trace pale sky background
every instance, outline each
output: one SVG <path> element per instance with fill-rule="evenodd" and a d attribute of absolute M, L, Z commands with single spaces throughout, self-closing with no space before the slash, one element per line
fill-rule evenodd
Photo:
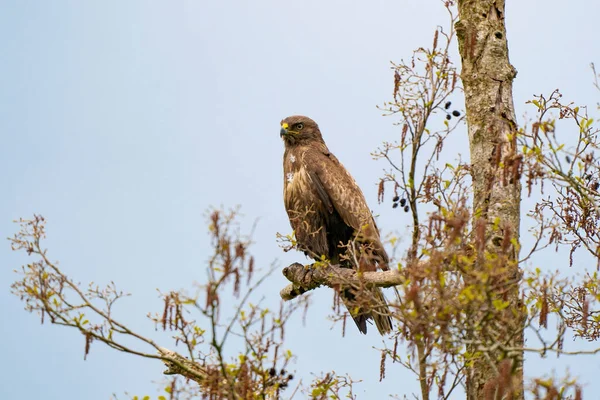
<path fill-rule="evenodd" d="M 192 282 L 204 280 L 208 244 L 203 215 L 209 206 L 242 204 L 246 229 L 259 217 L 254 254 L 262 266 L 277 260 L 282 267 L 305 257 L 280 251 L 274 234 L 291 231 L 282 203 L 280 119 L 291 114 L 307 114 L 318 122 L 330 148 L 357 179 L 385 232 L 404 229 L 408 215 L 376 202 L 376 182 L 386 164 L 372 161 L 369 154 L 384 140 L 393 140 L 400 135 L 393 118 L 383 118 L 375 106 L 391 98 L 393 78 L 389 62 L 409 59 L 414 48 L 431 45 L 434 26 L 447 23 L 445 10 L 438 0 L 354 1 L 75 1 L 1 1 L 0 6 L 0 237 L 10 237 L 17 227 L 10 221 L 39 212 L 48 218 L 49 253 L 76 281 L 104 283 L 114 280 L 121 289 L 135 294 L 122 303 L 120 314 L 143 334 L 156 335 L 145 314 L 161 309 L 156 291 L 191 287 Z M 86 362 L 83 358 L 84 339 L 75 331 L 39 323 L 39 317 L 23 312 L 23 304 L 8 292 L 16 268 L 29 260 L 22 254 L 11 253 L 7 241 L 0 248 L 0 347 L 0 392 L 2 399 L 108 399 L 112 393 L 153 394 L 164 367 L 160 363 L 118 353 L 95 343 Z M 519 72 L 514 86 L 517 116 L 534 112 L 523 103 L 535 93 L 547 93 L 560 86 L 566 98 L 590 105 L 593 115 L 600 94 L 593 88 L 590 62 L 600 62 L 598 34 L 600 3 L 594 1 L 508 0 L 507 25 L 511 61 Z M 382 342 L 373 330 L 367 337 L 350 328 L 344 339 L 326 318 L 331 302 L 330 291 L 319 290 L 305 327 L 296 319 L 288 330 L 287 344 L 299 357 L 295 375 L 309 379 L 311 372 L 334 370 L 365 381 L 354 388 L 361 399 L 385 398 L 388 393 L 410 394 L 418 389 L 414 377 L 399 367 L 389 367 L 386 381 L 378 383 L 379 353 L 370 349 Z M 600 359 L 596 357 L 550 359 L 541 361 L 528 358 L 526 376 L 569 370 L 586 384 L 587 399 L 600 392 Z M 268 301 L 276 302 L 286 279 L 278 274 L 263 289 Z M 549 270 L 561 267 L 565 257 L 551 254 L 538 265 Z M 468 154 L 464 139 L 452 141 L 456 153 Z"/>

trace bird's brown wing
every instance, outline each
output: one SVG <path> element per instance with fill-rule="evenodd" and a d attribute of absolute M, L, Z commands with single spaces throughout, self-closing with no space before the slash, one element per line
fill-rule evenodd
<path fill-rule="evenodd" d="M 326 189 L 322 183 L 321 179 L 320 179 L 316 170 L 309 170 L 308 175 L 314 189 L 318 196 L 321 200 L 326 210 L 330 213 L 332 213 L 334 209 L 331 199 L 328 194 Z"/>
<path fill-rule="evenodd" d="M 373 258 L 369 257 L 366 268 L 374 270 L 376 261 L 380 268 L 385 270 L 389 269 L 389 259 L 379 237 L 379 232 L 362 192 L 354 180 L 335 156 L 315 149 L 306 153 L 305 157 L 308 173 L 311 178 L 313 187 L 324 204 L 332 204 L 344 223 L 358 232 L 357 241 L 370 244 Z M 361 293 L 349 288 L 340 291 L 340 296 L 348 309 L 359 330 L 363 333 L 367 332 L 367 320 L 372 317 L 377 328 L 382 335 L 389 333 L 392 329 L 390 313 L 386 300 L 381 288 L 373 288 Z"/>
<path fill-rule="evenodd" d="M 317 192 L 324 204 L 332 204 L 345 223 L 353 228 L 357 234 L 358 240 L 371 244 L 378 258 L 378 264 L 383 269 L 387 269 L 389 261 L 387 254 L 381 243 L 378 229 L 362 192 L 354 180 L 344 167 L 333 154 L 316 150 L 305 153 L 306 165 Z"/>

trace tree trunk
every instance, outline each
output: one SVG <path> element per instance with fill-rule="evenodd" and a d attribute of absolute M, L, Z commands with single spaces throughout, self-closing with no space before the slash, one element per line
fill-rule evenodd
<path fill-rule="evenodd" d="M 497 338 L 509 338 L 504 347 L 523 348 L 523 315 L 519 293 L 520 273 L 518 263 L 518 252 L 521 186 L 519 180 L 520 158 L 517 153 L 515 138 L 517 129 L 512 94 L 512 84 L 516 71 L 509 61 L 504 18 L 505 0 L 458 0 L 459 20 L 456 24 L 456 29 L 462 63 L 461 77 L 464 87 L 474 192 L 473 209 L 473 225 L 476 245 L 479 250 L 475 268 L 483 268 L 484 263 L 489 263 L 489 255 L 504 255 L 506 271 L 503 283 L 494 296 L 508 301 L 510 305 L 498 326 Z M 508 371 L 500 362 L 508 356 L 498 350 L 489 353 L 490 359 L 477 358 L 467 375 L 467 399 L 473 400 L 505 398 L 512 399 L 523 399 L 522 350 L 511 354 L 510 383 L 506 382 L 503 370 Z M 475 333 L 470 350 L 472 355 L 484 343 L 489 345 L 489 337 L 482 338 Z"/>

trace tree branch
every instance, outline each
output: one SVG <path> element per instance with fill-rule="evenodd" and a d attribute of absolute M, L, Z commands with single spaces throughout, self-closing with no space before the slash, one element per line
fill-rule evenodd
<path fill-rule="evenodd" d="M 390 287 L 399 285 L 404 283 L 407 278 L 396 270 L 373 272 L 358 272 L 355 270 L 334 265 L 318 266 L 314 264 L 307 266 L 297 263 L 295 263 L 283 269 L 282 273 L 292 283 L 280 291 L 280 295 L 283 300 L 291 300 L 307 292 L 322 286 L 334 287 L 342 284 L 345 285 L 375 287 Z"/>
<path fill-rule="evenodd" d="M 168 368 L 162 373 L 166 375 L 181 375 L 188 379 L 195 381 L 200 384 L 205 380 L 208 375 L 207 371 L 199 364 L 188 359 L 177 353 L 165 348 L 159 347 L 159 353 L 163 362 Z"/>

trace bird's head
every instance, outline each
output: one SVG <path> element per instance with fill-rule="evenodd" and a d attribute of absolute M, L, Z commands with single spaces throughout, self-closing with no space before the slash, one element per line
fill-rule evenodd
<path fill-rule="evenodd" d="M 285 118 L 281 122 L 280 136 L 282 137 L 286 146 L 291 146 L 301 144 L 305 144 L 316 141 L 323 142 L 322 136 L 318 126 L 315 121 L 305 116 L 296 115 Z"/>

